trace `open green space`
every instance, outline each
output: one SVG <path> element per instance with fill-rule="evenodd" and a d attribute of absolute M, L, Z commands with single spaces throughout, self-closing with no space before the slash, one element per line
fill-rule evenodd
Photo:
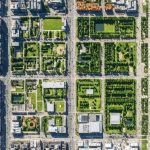
<path fill-rule="evenodd" d="M 43 100 L 42 89 L 42 80 L 40 78 L 39 83 L 37 87 L 37 101 L 39 101 Z"/>
<path fill-rule="evenodd" d="M 95 112 L 100 111 L 101 107 L 101 84 L 100 80 L 93 79 L 89 80 L 91 79 L 85 79 L 81 80 L 77 80 L 77 111 L 80 112 Z"/>
<path fill-rule="evenodd" d="M 50 18 L 44 18 L 43 21 L 43 30 L 61 30 L 63 25 L 65 24 L 62 22 L 62 18 L 58 17 L 52 17 Z"/>
<path fill-rule="evenodd" d="M 89 74 L 92 75 L 90 74 L 99 75 L 101 72 L 101 57 L 100 59 L 101 51 L 101 45 L 100 43 L 92 42 L 94 43 L 88 42 L 80 43 L 82 42 L 78 43 L 77 44 L 77 73 L 81 75 L 85 75 Z"/>
<path fill-rule="evenodd" d="M 65 43 L 61 42 L 62 43 L 54 42 L 56 43 L 48 42 L 44 42 L 46 43 L 42 43 L 41 53 L 42 57 L 42 70 L 44 73 L 57 74 L 65 74 L 66 72 L 66 47 Z"/>
<path fill-rule="evenodd" d="M 45 99 L 49 100 L 54 99 L 62 99 L 66 98 L 67 94 L 66 96 L 66 89 L 58 89 L 60 88 L 55 89 L 47 88 L 48 89 L 44 89 L 44 94 L 43 94 Z"/>
<path fill-rule="evenodd" d="M 12 90 L 16 92 L 17 93 L 23 93 L 24 91 L 24 81 L 22 80 L 11 80 L 11 86 Z"/>
<path fill-rule="evenodd" d="M 21 30 L 20 33 L 22 38 L 25 39 L 29 39 L 29 18 L 27 17 L 21 17 L 20 20 L 20 24 L 24 29 L 25 30 Z"/>
<path fill-rule="evenodd" d="M 23 56 L 23 47 L 21 43 L 20 44 L 19 46 L 13 46 L 10 48 L 11 58 L 11 70 L 13 73 L 14 74 L 20 74 L 24 73 L 24 69 Z"/>
<path fill-rule="evenodd" d="M 36 93 L 28 93 L 28 96 L 31 101 L 32 106 L 33 104 L 33 109 L 36 109 Z"/>
<path fill-rule="evenodd" d="M 55 101 L 55 111 L 58 112 L 64 112 L 65 106 L 65 105 L 64 101 Z"/>
<path fill-rule="evenodd" d="M 82 39 L 90 37 L 94 39 L 109 38 L 136 38 L 136 22 L 134 17 L 79 17 L 77 20 L 77 25 L 78 27 L 77 32 L 78 38 Z"/>
<path fill-rule="evenodd" d="M 108 42 L 106 43 L 105 44 L 105 73 L 106 75 L 115 74 L 115 75 L 122 74 L 127 74 L 125 75 L 131 74 L 135 74 L 136 72 L 136 47 L 137 47 L 136 43 L 132 42 L 118 42 L 114 43 L 112 42 Z"/>
<path fill-rule="evenodd" d="M 43 110 L 43 102 L 37 102 L 37 111 L 40 112 Z"/>
<path fill-rule="evenodd" d="M 62 126 L 63 124 L 63 117 L 61 116 L 55 116 L 55 125 L 58 126 Z"/>
<path fill-rule="evenodd" d="M 24 43 L 24 56 L 27 57 L 37 57 L 39 53 L 39 44 L 36 42 L 32 42 L 28 43 L 30 42 L 26 43 L 28 42 Z"/>
<path fill-rule="evenodd" d="M 23 132 L 38 132 L 39 134 L 40 130 L 40 122 L 38 117 L 33 117 L 35 116 L 31 117 L 23 117 L 22 124 L 22 128 Z"/>
<path fill-rule="evenodd" d="M 142 145 L 142 149 L 140 150 L 148 150 L 148 140 L 146 139 L 142 139 L 142 143 L 141 143 Z"/>
<path fill-rule="evenodd" d="M 106 133 L 111 134 L 120 134 L 124 133 L 131 134 L 135 134 L 136 132 L 136 81 L 132 79 L 107 79 L 105 82 L 105 129 Z M 112 113 L 117 119 L 113 120 L 115 119 L 112 117 Z"/>

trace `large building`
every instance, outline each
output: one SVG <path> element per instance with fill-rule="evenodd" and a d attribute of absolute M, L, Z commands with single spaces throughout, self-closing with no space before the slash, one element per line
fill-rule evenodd
<path fill-rule="evenodd" d="M 42 0 L 11 0 L 11 6 L 10 7 L 12 11 L 24 11 L 31 10 L 38 11 L 42 9 Z"/>
<path fill-rule="evenodd" d="M 94 133 L 101 133 L 103 132 L 102 128 L 103 128 L 102 114 L 79 114 L 78 119 L 78 130 L 79 134 Z"/>
<path fill-rule="evenodd" d="M 138 1 L 136 0 L 112 0 L 111 2 L 115 5 L 115 9 L 119 11 L 135 12 L 138 10 Z"/>

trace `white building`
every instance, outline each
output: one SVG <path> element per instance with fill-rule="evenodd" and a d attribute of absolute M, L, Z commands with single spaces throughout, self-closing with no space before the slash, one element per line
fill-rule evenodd
<path fill-rule="evenodd" d="M 103 131 L 102 127 L 103 128 L 102 114 L 79 114 L 78 119 L 78 131 L 80 134 L 85 133 L 102 133 Z"/>
<path fill-rule="evenodd" d="M 57 89 L 65 88 L 66 87 L 66 83 L 64 82 L 55 82 L 51 81 L 53 82 L 43 82 L 42 85 L 43 88 L 52 88 L 56 89 L 59 88 Z"/>
<path fill-rule="evenodd" d="M 110 113 L 110 123 L 111 125 L 116 124 L 120 124 L 121 122 L 121 114 L 119 113 Z"/>
<path fill-rule="evenodd" d="M 54 112 L 55 111 L 54 108 L 54 104 L 49 104 L 51 103 L 47 102 L 47 112 Z"/>

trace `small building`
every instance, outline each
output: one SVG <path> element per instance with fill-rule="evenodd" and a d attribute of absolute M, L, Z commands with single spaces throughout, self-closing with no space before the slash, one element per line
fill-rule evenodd
<path fill-rule="evenodd" d="M 86 89 L 86 94 L 89 95 L 93 95 L 93 89 Z"/>
<path fill-rule="evenodd" d="M 10 7 L 12 11 L 20 11 L 18 10 L 22 11 L 26 11 L 26 1 L 24 0 L 11 0 L 11 6 Z"/>
<path fill-rule="evenodd" d="M 106 150 L 109 150 L 113 148 L 113 144 L 111 143 L 105 143 L 105 146 Z"/>
<path fill-rule="evenodd" d="M 130 143 L 130 147 L 133 148 L 138 148 L 139 146 L 139 144 L 135 142 L 131 142 L 133 143 Z"/>
<path fill-rule="evenodd" d="M 112 125 L 116 124 L 120 124 L 121 120 L 121 114 L 119 113 L 110 113 L 110 124 Z"/>
<path fill-rule="evenodd" d="M 58 127 L 54 126 L 49 126 L 48 128 L 48 132 L 53 133 L 58 133 Z"/>
<path fill-rule="evenodd" d="M 42 0 L 28 0 L 27 4 L 27 8 L 30 10 L 37 10 L 38 11 L 42 9 Z"/>
<path fill-rule="evenodd" d="M 51 103 L 47 102 L 47 112 L 54 112 L 55 111 L 54 108 L 55 110 L 54 104 L 49 104 Z"/>
<path fill-rule="evenodd" d="M 66 83 L 64 82 L 43 82 L 42 85 L 43 88 L 52 88 L 56 89 L 59 88 L 57 89 L 65 88 L 66 87 Z"/>
<path fill-rule="evenodd" d="M 62 3 L 62 0 L 48 0 L 49 3 Z"/>

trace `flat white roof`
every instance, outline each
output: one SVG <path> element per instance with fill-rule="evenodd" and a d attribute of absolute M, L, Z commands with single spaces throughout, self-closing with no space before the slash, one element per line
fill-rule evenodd
<path fill-rule="evenodd" d="M 56 126 L 49 126 L 48 129 L 49 132 L 53 133 L 57 133 L 58 129 Z"/>
<path fill-rule="evenodd" d="M 54 112 L 54 104 L 47 103 L 47 111 L 50 112 Z"/>
<path fill-rule="evenodd" d="M 100 122 L 89 122 L 89 133 L 102 133 L 102 124 L 101 126 Z"/>
<path fill-rule="evenodd" d="M 86 89 L 86 94 L 92 95 L 93 93 L 93 89 Z"/>
<path fill-rule="evenodd" d="M 43 88 L 65 88 L 65 82 L 43 82 L 42 85 Z"/>
<path fill-rule="evenodd" d="M 121 117 L 120 113 L 110 113 L 110 124 L 120 124 Z"/>

